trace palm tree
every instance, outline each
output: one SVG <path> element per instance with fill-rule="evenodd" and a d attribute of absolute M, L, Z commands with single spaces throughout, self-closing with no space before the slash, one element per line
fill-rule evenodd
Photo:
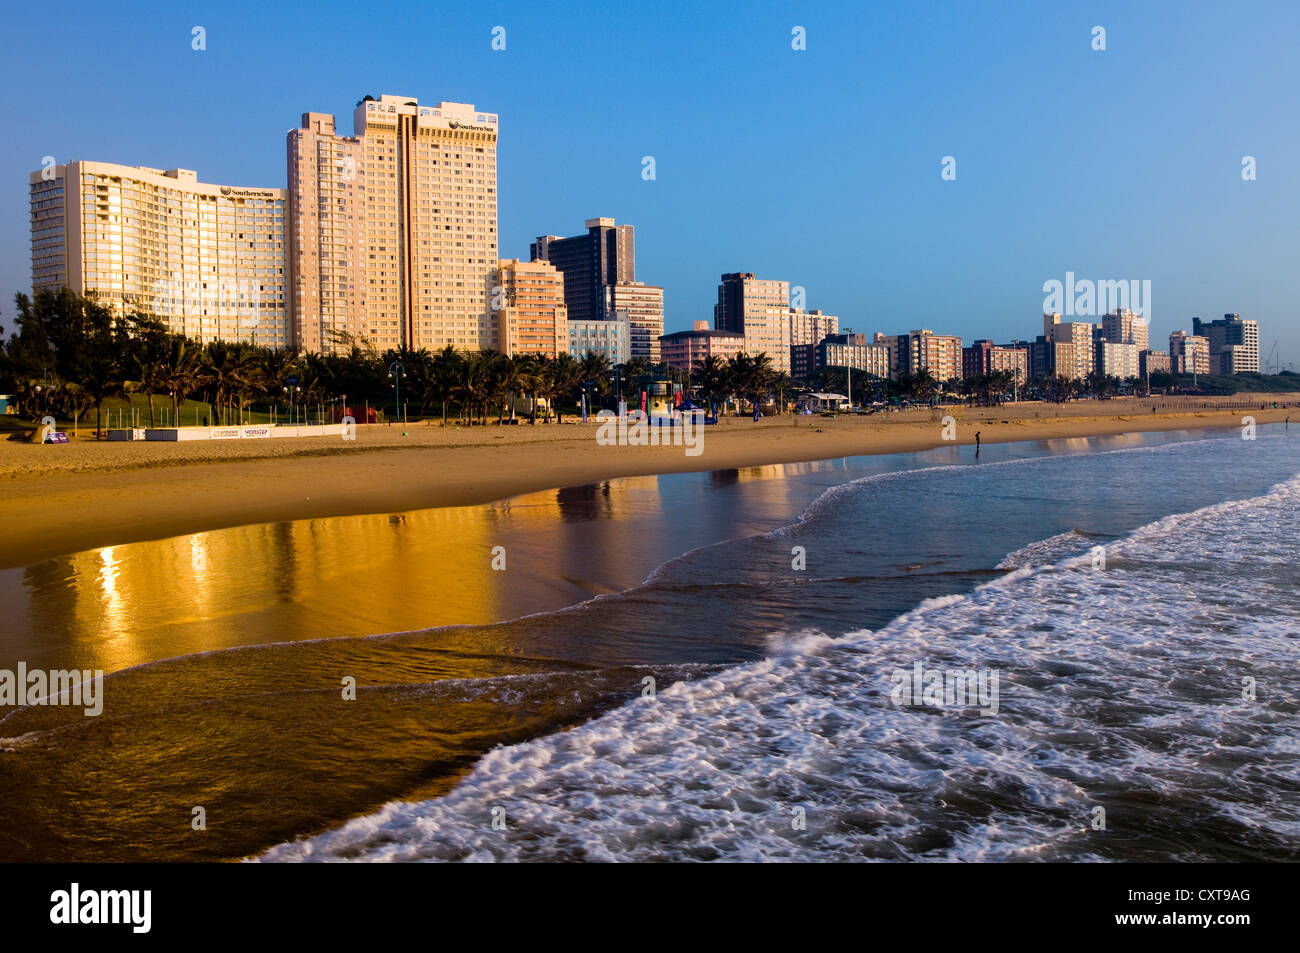
<path fill-rule="evenodd" d="M 711 404 L 721 399 L 725 401 L 727 390 L 728 369 L 726 360 L 716 355 L 710 355 L 702 361 L 696 362 L 694 370 L 694 376 L 697 381 L 697 386 L 706 403 Z"/>
<path fill-rule="evenodd" d="M 581 371 L 585 380 L 595 381 L 598 387 L 607 386 L 606 378 L 611 368 L 610 360 L 607 355 L 589 349 L 580 361 Z"/>
<path fill-rule="evenodd" d="M 784 370 L 774 373 L 768 385 L 778 401 L 779 413 L 785 414 L 785 395 L 794 387 L 794 382 L 788 373 Z"/>
<path fill-rule="evenodd" d="M 447 415 L 447 401 L 455 392 L 462 374 L 463 360 L 452 344 L 448 344 L 433 357 L 430 364 L 430 373 L 427 383 L 430 396 L 441 402 L 442 425 L 446 427 Z"/>
<path fill-rule="evenodd" d="M 1053 396 L 1053 400 L 1058 403 L 1064 403 L 1071 399 L 1078 391 L 1078 380 L 1062 375 L 1058 375 L 1049 381 L 1049 388 Z"/>
<path fill-rule="evenodd" d="M 583 382 L 592 382 L 595 393 L 591 397 L 606 394 L 609 389 L 609 376 L 611 369 L 611 363 L 607 355 L 593 350 L 588 350 L 579 363 Z M 594 412 L 595 407 L 588 409 Z"/>
<path fill-rule="evenodd" d="M 771 364 L 771 360 L 765 352 L 752 356 L 741 351 L 727 363 L 730 376 L 731 389 L 739 398 L 749 400 L 753 406 L 758 407 L 769 390 L 771 379 L 774 373 Z"/>
<path fill-rule="evenodd" d="M 574 400 L 583 379 L 581 366 L 569 353 L 559 353 L 547 366 L 552 403 L 557 408 L 557 421 L 559 416 L 558 407 L 555 402 L 562 398 Z"/>
<path fill-rule="evenodd" d="M 649 360 L 643 357 L 637 357 L 626 362 L 625 369 L 625 376 L 630 380 L 636 377 L 646 375 L 650 373 L 651 367 Z"/>
<path fill-rule="evenodd" d="M 167 340 L 166 347 L 161 358 L 161 384 L 170 396 L 172 407 L 172 426 L 179 426 L 180 406 L 186 397 L 206 381 L 206 372 L 199 346 L 194 342 L 180 335 L 172 335 Z"/>
<path fill-rule="evenodd" d="M 169 334 L 160 321 L 145 315 L 137 314 L 129 316 L 131 332 L 135 338 L 129 350 L 127 362 L 127 374 L 132 378 L 133 390 L 146 395 L 149 412 L 149 427 L 155 427 L 155 395 L 166 391 L 166 356 Z"/>
<path fill-rule="evenodd" d="M 429 388 L 429 382 L 433 374 L 433 355 L 424 347 L 417 350 L 409 352 L 403 360 L 407 375 L 410 380 L 410 386 L 415 394 L 419 396 L 421 403 L 419 412 L 422 418 L 427 409 Z"/>
<path fill-rule="evenodd" d="M 486 407 L 492 395 L 493 383 L 493 365 L 499 353 L 489 350 L 468 352 L 460 366 L 460 374 L 455 387 L 455 394 L 463 400 L 462 408 L 472 423 L 477 411 L 482 411 L 482 422 L 486 425 Z"/>
<path fill-rule="evenodd" d="M 928 368 L 922 368 L 916 374 L 911 376 L 909 382 L 911 395 L 918 403 L 928 403 L 935 395 L 937 391 L 937 383 Z"/>
<path fill-rule="evenodd" d="M 500 383 L 509 408 L 511 422 L 515 421 L 517 398 L 520 394 L 529 392 L 535 385 L 538 363 L 538 359 L 529 355 L 520 354 L 506 357 L 502 363 L 500 370 Z M 503 419 L 505 403 L 498 418 L 499 422 Z"/>
<path fill-rule="evenodd" d="M 752 402 L 756 408 L 765 401 L 767 397 L 771 392 L 773 381 L 777 373 L 772 366 L 770 358 L 764 351 L 753 357 L 749 373 L 749 388 Z"/>

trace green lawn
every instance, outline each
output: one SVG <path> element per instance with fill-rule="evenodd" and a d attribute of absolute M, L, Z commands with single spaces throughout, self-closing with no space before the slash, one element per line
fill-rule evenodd
<path fill-rule="evenodd" d="M 110 398 L 105 400 L 102 409 L 102 426 L 106 429 L 122 427 L 132 426 L 132 411 L 135 415 L 135 426 L 146 428 L 150 426 L 148 400 L 144 395 L 134 394 L 128 398 Z M 187 400 L 180 406 L 180 426 L 217 425 L 211 406 L 203 402 Z M 154 427 L 173 427 L 171 400 L 156 397 L 154 403 Z M 14 415 L 0 415 L 0 430 L 7 432 L 18 429 L 30 429 L 37 421 Z M 264 405 L 257 409 L 245 409 L 243 419 L 246 424 L 265 424 L 275 419 Z M 76 427 L 77 431 L 94 431 L 96 418 L 95 409 L 91 408 L 78 419 Z M 71 432 L 74 428 L 71 420 L 65 418 L 57 421 L 58 429 Z M 283 406 L 278 417 L 280 422 L 286 422 Z"/>

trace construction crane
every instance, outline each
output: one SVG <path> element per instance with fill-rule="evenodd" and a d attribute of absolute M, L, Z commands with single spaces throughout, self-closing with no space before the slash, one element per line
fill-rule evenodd
<path fill-rule="evenodd" d="M 1278 373 L 1280 369 L 1279 365 L 1275 364 L 1273 360 L 1276 354 L 1278 344 L 1278 340 L 1275 339 L 1269 354 L 1264 363 L 1264 369 L 1265 373 L 1273 374 Z"/>

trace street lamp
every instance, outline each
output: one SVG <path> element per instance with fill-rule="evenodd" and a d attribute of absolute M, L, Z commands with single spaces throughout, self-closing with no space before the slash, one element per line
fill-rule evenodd
<path fill-rule="evenodd" d="M 284 386 L 282 389 L 285 394 L 291 413 L 291 424 L 296 423 L 296 418 L 295 395 L 301 393 L 301 387 L 297 386 Z"/>
<path fill-rule="evenodd" d="M 395 360 L 389 365 L 388 372 L 388 378 L 393 381 L 395 390 L 395 416 L 401 416 L 400 391 L 400 381 L 405 375 L 404 366 L 400 360 Z"/>
<path fill-rule="evenodd" d="M 847 356 L 846 363 L 846 385 L 847 395 L 849 402 L 849 409 L 851 413 L 854 407 L 853 400 L 851 379 L 852 363 L 854 352 L 851 347 L 849 339 L 852 333 L 852 327 L 845 327 L 845 339 Z"/>

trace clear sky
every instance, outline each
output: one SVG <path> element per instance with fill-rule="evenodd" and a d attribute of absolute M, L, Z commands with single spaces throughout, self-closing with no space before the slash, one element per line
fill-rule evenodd
<path fill-rule="evenodd" d="M 588 217 L 609 216 L 637 226 L 637 279 L 664 286 L 669 332 L 711 317 L 720 272 L 750 271 L 805 287 L 807 307 L 828 310 L 856 331 L 896 333 L 919 327 L 1000 341 L 1040 333 L 1044 282 L 1073 270 L 1080 278 L 1151 280 L 1154 346 L 1167 346 L 1168 331 L 1233 311 L 1261 321 L 1261 354 L 1300 364 L 1300 5 L 1294 2 L 892 3 L 435 3 L 73 3 L 5 5 L 0 43 L 0 324 L 12 325 L 12 294 L 29 286 L 28 175 L 46 156 L 197 169 L 201 181 L 250 186 L 285 185 L 285 134 L 306 111 L 333 112 L 348 133 L 354 104 L 367 93 L 468 102 L 499 114 L 500 254 L 523 258 L 539 233 L 578 234 Z M 941 158 L 956 157 L 956 180 L 941 180 Z M 1242 181 L 1242 158 L 1256 157 L 1257 180 Z M 195 25 L 206 28 L 206 52 L 190 49 Z M 795 25 L 806 28 L 806 51 L 790 48 Z M 1095 25 L 1106 27 L 1106 51 L 1091 49 Z M 506 51 L 491 49 L 494 26 L 505 26 Z M 642 156 L 655 157 L 656 180 L 642 179 Z"/>

